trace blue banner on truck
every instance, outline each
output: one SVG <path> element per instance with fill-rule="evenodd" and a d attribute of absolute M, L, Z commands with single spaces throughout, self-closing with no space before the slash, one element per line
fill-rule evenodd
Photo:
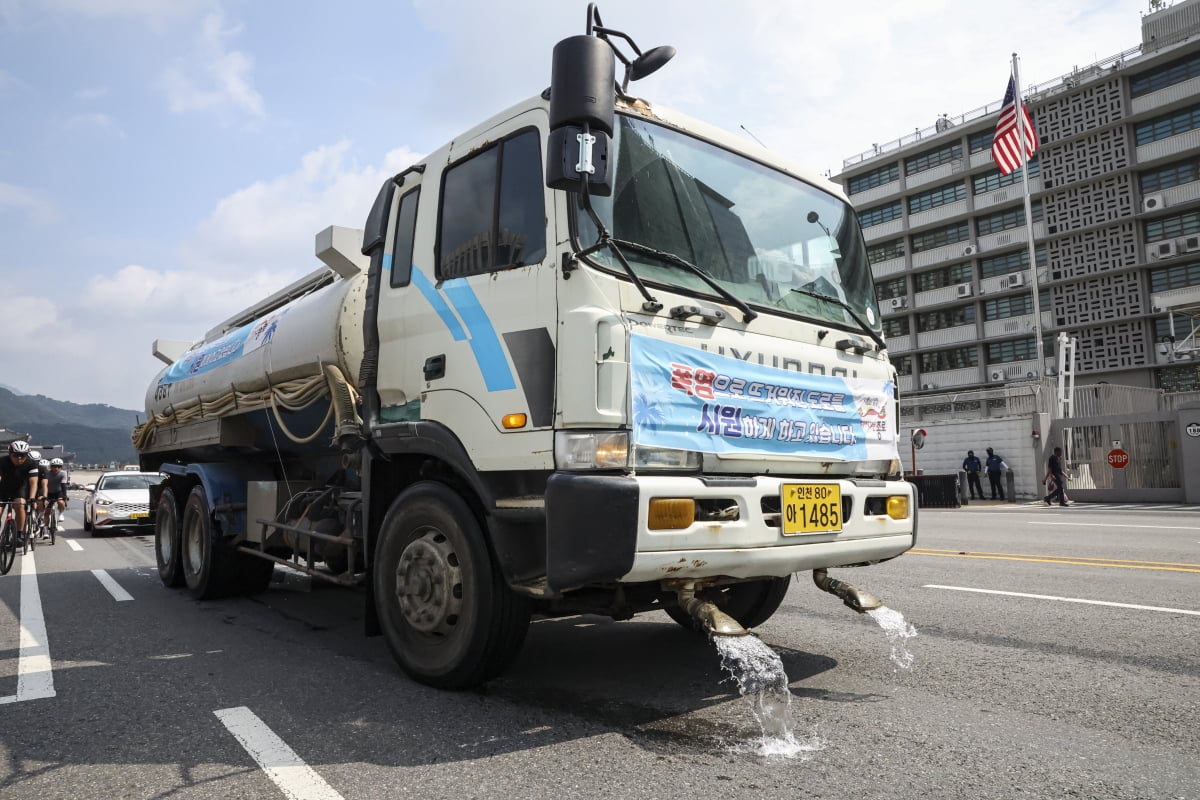
<path fill-rule="evenodd" d="M 635 442 L 648 446 L 724 454 L 803 455 L 833 461 L 888 460 L 898 458 L 893 382 L 809 374 L 775 368 L 634 334 L 630 340 L 632 374 L 633 432 Z"/>

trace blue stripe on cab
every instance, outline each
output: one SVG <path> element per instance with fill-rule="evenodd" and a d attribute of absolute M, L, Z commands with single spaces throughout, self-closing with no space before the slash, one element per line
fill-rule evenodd
<path fill-rule="evenodd" d="M 433 285 L 420 269 L 416 269 L 415 264 L 412 273 L 412 281 L 449 329 L 455 342 L 466 339 L 466 333 L 452 311 Z"/>
<path fill-rule="evenodd" d="M 515 389 L 516 385 L 503 348 L 489 318 L 466 279 L 456 278 L 443 283 L 443 290 L 471 333 L 469 341 L 489 392 Z"/>

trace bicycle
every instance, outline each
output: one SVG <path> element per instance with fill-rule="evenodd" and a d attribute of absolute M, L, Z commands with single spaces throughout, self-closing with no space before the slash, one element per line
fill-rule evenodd
<path fill-rule="evenodd" d="M 15 559 L 18 532 L 12 502 L 1 503 L 5 508 L 3 525 L 0 529 L 0 575 L 5 575 L 10 571 Z"/>
<path fill-rule="evenodd" d="M 41 515 L 37 511 L 27 505 L 25 519 L 25 528 L 22 534 L 22 555 L 25 555 L 36 547 L 37 536 L 39 527 L 37 522 Z"/>

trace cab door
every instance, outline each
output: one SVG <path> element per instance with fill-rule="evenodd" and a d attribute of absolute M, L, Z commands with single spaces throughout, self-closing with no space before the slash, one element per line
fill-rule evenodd
<path fill-rule="evenodd" d="M 391 339 L 393 357 L 379 359 L 381 417 L 437 422 L 451 429 L 467 449 L 478 469 L 545 469 L 552 461 L 552 432 L 555 409 L 554 386 L 557 261 L 554 252 L 552 193 L 544 185 L 543 152 L 547 126 L 545 109 L 534 108 L 433 153 L 417 187 L 402 186 L 394 201 L 397 233 L 404 233 L 406 192 L 419 191 L 421 196 L 412 206 L 412 254 L 407 271 L 401 266 L 403 241 L 395 240 L 391 287 L 381 289 L 379 319 L 381 343 Z"/>

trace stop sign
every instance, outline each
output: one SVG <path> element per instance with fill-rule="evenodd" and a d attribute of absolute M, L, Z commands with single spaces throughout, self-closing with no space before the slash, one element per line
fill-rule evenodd
<path fill-rule="evenodd" d="M 1129 454 L 1122 449 L 1117 448 L 1110 451 L 1107 456 L 1107 460 L 1110 466 L 1117 469 L 1121 469 L 1127 466 L 1129 462 Z"/>

